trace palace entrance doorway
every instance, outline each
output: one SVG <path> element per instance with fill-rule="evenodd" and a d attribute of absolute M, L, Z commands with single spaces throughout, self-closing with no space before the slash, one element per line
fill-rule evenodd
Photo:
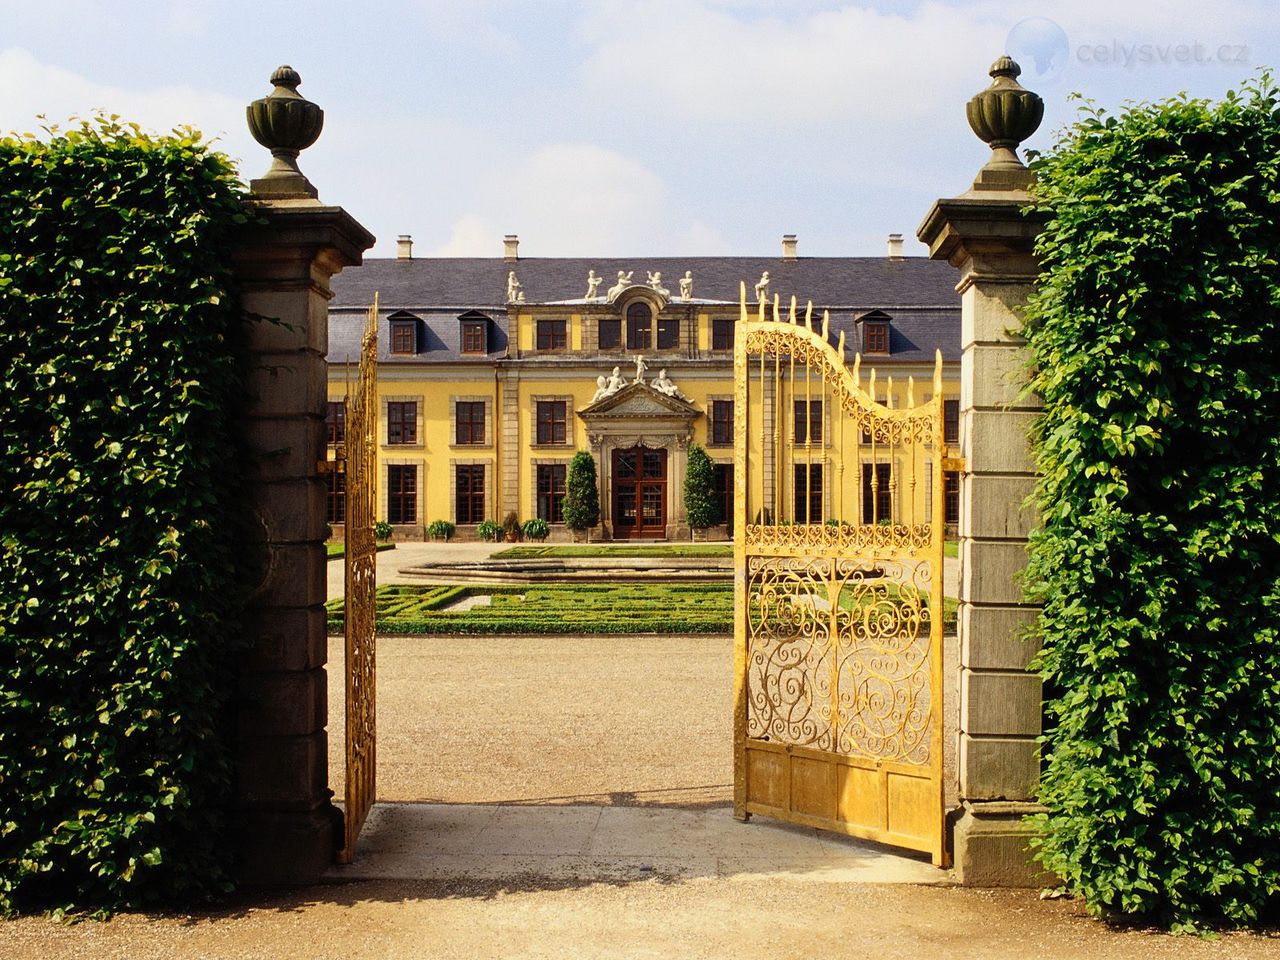
<path fill-rule="evenodd" d="M 612 480 L 614 531 L 614 539 L 665 538 L 667 521 L 667 451 L 639 446 L 613 451 L 611 476 Z"/>

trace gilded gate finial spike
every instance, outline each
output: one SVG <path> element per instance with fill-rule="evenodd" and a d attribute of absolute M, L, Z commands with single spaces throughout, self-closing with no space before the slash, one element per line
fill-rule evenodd
<path fill-rule="evenodd" d="M 859 389 L 861 389 L 861 378 L 860 374 L 861 358 L 860 352 L 855 352 L 853 371 L 855 386 Z"/>
<path fill-rule="evenodd" d="M 942 355 L 940 349 L 936 349 L 935 356 L 934 383 L 933 382 L 934 395 L 940 405 L 942 402 Z"/>
<path fill-rule="evenodd" d="M 907 398 L 907 408 L 910 409 L 914 408 L 915 404 L 914 393 L 914 377 L 910 375 L 908 379 Z"/>
<path fill-rule="evenodd" d="M 886 393 L 886 405 L 889 409 L 893 409 L 893 380 L 892 376 L 887 377 Z"/>
<path fill-rule="evenodd" d="M 790 304 L 789 317 L 788 322 L 795 325 L 796 319 L 796 313 L 797 301 L 794 295 L 791 297 Z"/>
<path fill-rule="evenodd" d="M 869 393 L 872 400 L 875 400 L 876 369 L 872 367 L 870 372 L 869 383 Z"/>
<path fill-rule="evenodd" d="M 740 320 L 744 323 L 748 321 L 748 316 L 746 300 L 746 288 L 745 281 L 740 281 Z"/>
<path fill-rule="evenodd" d="M 840 331 L 839 337 L 838 350 L 840 361 L 842 365 L 845 363 L 845 331 Z"/>
<path fill-rule="evenodd" d="M 766 301 L 763 297 L 759 299 L 758 308 L 758 320 L 763 323 L 766 319 Z"/>
<path fill-rule="evenodd" d="M 806 306 L 805 317 L 805 327 L 812 329 L 812 321 L 811 321 L 813 309 L 812 301 L 808 301 Z"/>
<path fill-rule="evenodd" d="M 772 306 L 773 318 L 774 322 L 781 322 L 780 309 L 780 295 L 775 292 L 773 299 Z"/>
<path fill-rule="evenodd" d="M 822 321 L 821 335 L 824 342 L 826 342 L 828 338 L 829 328 L 829 310 L 823 310 Z"/>

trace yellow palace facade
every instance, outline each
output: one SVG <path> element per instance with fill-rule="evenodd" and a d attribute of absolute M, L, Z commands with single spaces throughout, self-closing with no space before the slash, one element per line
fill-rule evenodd
<path fill-rule="evenodd" d="M 780 257 L 592 258 L 521 258 L 516 237 L 506 237 L 503 258 L 415 258 L 406 236 L 395 259 L 371 260 L 336 277 L 329 315 L 330 382 L 327 427 L 332 457 L 345 436 L 341 402 L 369 307 L 378 294 L 378 518 L 391 524 L 398 539 L 421 539 L 432 520 L 451 521 L 459 538 L 473 538 L 481 520 L 543 518 L 554 539 L 568 539 L 560 513 L 569 461 L 577 450 L 591 451 L 597 466 L 602 521 L 593 539 L 686 539 L 691 535 L 682 500 L 689 444 L 702 445 L 712 460 L 723 517 L 732 518 L 734 410 L 733 349 L 743 283 L 752 312 L 761 300 L 813 302 L 816 317 L 828 312 L 830 344 L 843 343 L 848 364 L 860 353 L 863 378 L 876 369 L 875 399 L 896 406 L 923 401 L 932 397 L 935 355 L 941 350 L 949 435 L 958 429 L 959 300 L 948 264 L 903 256 L 894 237 L 885 257 L 801 258 L 790 235 Z M 935 490 L 896 490 L 892 451 L 883 451 L 850 477 L 841 468 L 845 444 L 859 441 L 841 437 L 821 385 L 795 382 L 785 386 L 784 422 L 749 439 L 753 456 L 778 465 L 775 498 L 781 519 L 799 523 L 872 522 L 928 509 Z M 329 474 L 328 519 L 339 527 L 346 514 L 341 474 Z M 959 500 L 951 477 L 942 494 L 953 522 Z M 729 534 L 727 523 L 711 530 L 712 537 Z"/>

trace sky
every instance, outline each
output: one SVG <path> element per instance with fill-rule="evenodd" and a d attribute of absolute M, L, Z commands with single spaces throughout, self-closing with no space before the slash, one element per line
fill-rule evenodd
<path fill-rule="evenodd" d="M 278 64 L 291 64 L 304 78 L 299 92 L 325 109 L 325 132 L 299 163 L 326 203 L 343 206 L 379 238 L 369 256 L 394 256 L 397 234 L 413 235 L 415 256 L 500 256 L 504 233 L 519 234 L 521 256 L 774 255 L 784 233 L 798 235 L 800 256 L 882 255 L 888 233 L 905 234 L 910 254 L 925 254 L 914 233 L 934 199 L 964 191 L 989 153 L 966 126 L 964 103 L 989 83 L 987 69 L 1008 51 L 1023 64 L 1022 82 L 1045 99 L 1045 121 L 1026 147 L 1047 150 L 1079 108 L 1076 92 L 1110 109 L 1178 94 L 1216 98 L 1268 67 L 1280 67 L 1280 23 L 1273 0 L 1084 0 L 1052 3 L 1015 0 L 648 0 L 404 0 L 400 2 L 129 0 L 0 0 L 0 130 L 27 131 L 101 109 L 159 131 L 192 124 L 238 161 L 245 181 L 266 171 L 270 155 L 246 131 L 244 107 L 270 91 L 269 76 Z"/>

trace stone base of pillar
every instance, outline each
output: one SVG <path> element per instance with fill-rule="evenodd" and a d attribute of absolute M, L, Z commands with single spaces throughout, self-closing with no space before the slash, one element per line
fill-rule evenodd
<path fill-rule="evenodd" d="M 1054 878 L 1032 861 L 1028 843 L 1034 832 L 1025 822 L 1025 817 L 1043 810 L 1040 805 L 1028 802 L 977 802 L 965 801 L 954 827 L 954 870 L 961 885 L 981 887 L 1011 887 L 1028 888 L 1054 885 Z"/>
<path fill-rule="evenodd" d="M 692 540 L 692 528 L 686 523 L 676 523 L 668 526 L 668 531 L 667 538 L 670 540 Z"/>
<path fill-rule="evenodd" d="M 335 849 L 340 846 L 341 814 L 336 808 L 327 805 L 310 811 L 240 811 L 235 833 L 239 866 L 239 881 L 249 886 L 316 884 L 333 863 Z"/>

